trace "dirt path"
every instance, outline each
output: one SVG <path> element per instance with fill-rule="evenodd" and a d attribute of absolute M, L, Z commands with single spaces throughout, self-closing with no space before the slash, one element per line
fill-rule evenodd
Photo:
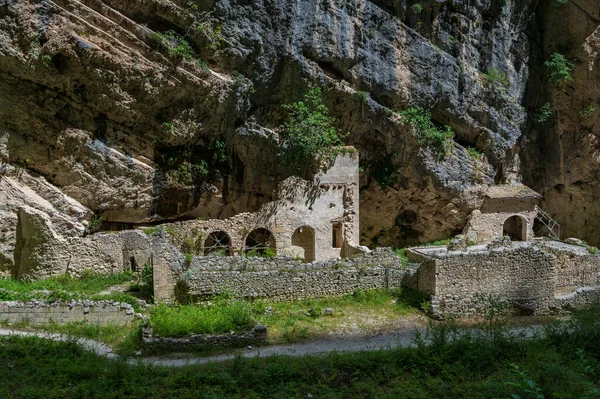
<path fill-rule="evenodd" d="M 413 337 L 416 332 L 424 333 L 426 329 L 420 327 L 415 329 L 364 337 L 356 336 L 352 337 L 320 339 L 304 343 L 287 344 L 253 348 L 240 349 L 227 354 L 203 357 L 169 358 L 163 357 L 147 357 L 129 358 L 127 363 L 134 364 L 140 363 L 168 367 L 179 367 L 188 365 L 201 364 L 231 360 L 238 356 L 250 358 L 255 357 L 266 357 L 274 355 L 299 356 L 337 352 L 355 352 L 368 350 L 391 349 L 397 347 L 405 347 L 414 346 Z M 60 341 L 75 341 L 85 349 L 106 357 L 113 359 L 119 358 L 108 345 L 92 340 L 83 338 L 75 338 L 65 335 L 52 333 L 24 331 L 1 328 L 0 336 L 33 336 Z M 526 327 L 517 327 L 509 329 L 512 334 L 519 334 L 526 338 L 541 330 L 540 325 L 534 325 Z"/>

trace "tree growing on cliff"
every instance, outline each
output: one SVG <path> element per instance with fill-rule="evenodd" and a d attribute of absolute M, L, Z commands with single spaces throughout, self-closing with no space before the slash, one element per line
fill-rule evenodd
<path fill-rule="evenodd" d="M 544 62 L 548 72 L 548 78 L 551 83 L 558 83 L 564 81 L 571 81 L 572 79 L 571 73 L 575 68 L 574 64 L 567 59 L 563 54 L 558 53 L 554 53 L 547 62 Z"/>
<path fill-rule="evenodd" d="M 336 152 L 332 147 L 344 145 L 334 125 L 336 119 L 329 116 L 329 110 L 322 101 L 322 92 L 320 88 L 313 88 L 305 95 L 304 99 L 295 103 L 283 105 L 288 114 L 280 133 L 280 155 L 283 165 L 297 171 L 308 166 L 315 169 L 318 163 L 332 159 Z"/>

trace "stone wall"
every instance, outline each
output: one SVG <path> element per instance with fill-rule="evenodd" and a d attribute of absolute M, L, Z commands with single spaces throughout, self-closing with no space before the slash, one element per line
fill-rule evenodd
<path fill-rule="evenodd" d="M 553 242 L 539 244 L 544 250 L 553 254 L 556 258 L 555 295 L 562 295 L 570 293 L 580 287 L 591 287 L 600 285 L 600 255 L 596 254 L 591 254 L 585 246 L 569 245 Z"/>
<path fill-rule="evenodd" d="M 285 257 L 263 258 L 223 257 L 213 256 L 195 257 L 189 268 L 180 273 L 174 272 L 177 277 L 177 298 L 181 301 L 187 301 L 190 296 L 200 298 L 218 294 L 227 290 L 247 298 L 267 298 L 271 300 L 288 300 L 327 296 L 342 295 L 360 289 L 394 288 L 400 286 L 404 273 L 399 258 L 388 249 L 382 248 L 369 253 L 345 260 L 305 263 Z M 172 280 L 162 283 L 155 278 L 155 287 L 172 285 Z"/>
<path fill-rule="evenodd" d="M 509 309 L 516 309 L 525 314 L 541 314 L 546 312 L 553 306 L 554 296 L 555 256 L 533 246 L 519 246 L 490 250 L 482 249 L 466 252 L 451 252 L 433 257 L 422 264 L 423 269 L 418 272 L 425 283 L 421 289 L 432 294 L 436 314 L 443 317 L 449 316 L 464 317 L 482 313 L 490 304 L 490 300 L 508 305 Z"/>
<path fill-rule="evenodd" d="M 50 302 L 33 300 L 29 302 L 0 302 L 0 322 L 8 322 L 9 324 L 22 323 L 28 323 L 32 325 L 44 325 L 54 323 L 86 322 L 90 323 L 103 325 L 114 324 L 126 324 L 131 323 L 134 319 L 134 311 L 130 304 L 111 301 L 89 301 L 85 300 L 73 301 L 64 301 Z"/>
<path fill-rule="evenodd" d="M 60 275 L 78 276 L 85 271 L 91 271 L 103 274 L 112 274 L 133 268 L 138 271 L 150 260 L 151 252 L 149 237 L 138 231 L 126 231 L 116 234 L 97 234 L 86 237 L 66 237 L 59 234 L 52 228 L 50 219 L 45 213 L 30 207 L 24 206 L 19 209 L 15 255 L 14 277 L 30 280 L 40 279 Z"/>
<path fill-rule="evenodd" d="M 142 340 L 145 348 L 151 350 L 158 350 L 162 353 L 167 352 L 184 352 L 194 350 L 205 349 L 208 347 L 244 347 L 250 345 L 265 345 L 267 342 L 267 328 L 263 326 L 256 326 L 252 330 L 240 333 L 233 332 L 222 334 L 196 334 L 185 337 L 173 338 L 154 336 L 152 328 L 145 325 L 142 329 Z"/>

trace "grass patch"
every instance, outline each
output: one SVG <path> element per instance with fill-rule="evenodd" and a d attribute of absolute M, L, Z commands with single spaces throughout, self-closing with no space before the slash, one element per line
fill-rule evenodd
<path fill-rule="evenodd" d="M 154 334 L 165 337 L 174 337 L 206 333 L 227 333 L 231 331 L 243 331 L 255 326 L 250 306 L 247 302 L 217 298 L 216 302 L 211 302 L 195 305 L 185 305 L 170 307 L 164 304 L 159 304 L 152 309 L 149 321 L 154 330 Z"/>
<path fill-rule="evenodd" d="M 85 274 L 80 278 L 72 278 L 68 276 L 62 276 L 30 282 L 12 279 L 0 279 L 0 301 L 28 301 L 32 299 L 45 300 L 51 301 L 58 300 L 84 299 L 99 300 L 111 300 L 129 303 L 139 312 L 139 307 L 137 298 L 127 293 L 121 292 L 115 292 L 108 294 L 99 294 L 113 286 L 131 282 L 133 275 L 130 271 L 117 274 L 109 275 L 102 275 L 94 273 L 89 273 Z"/>
<path fill-rule="evenodd" d="M 338 297 L 270 303 L 259 301 L 253 303 L 253 314 L 258 322 L 268 327 L 269 340 L 274 343 L 285 342 L 295 342 L 300 340 L 325 336 L 334 331 L 346 331 L 353 325 L 367 333 L 391 325 L 396 320 L 412 313 L 418 312 L 423 301 L 422 296 L 415 300 L 415 294 L 408 290 L 374 290 L 364 291 L 359 289 L 352 293 Z M 328 308 L 333 310 L 333 314 L 327 314 L 323 311 Z"/>
<path fill-rule="evenodd" d="M 567 398 L 598 397 L 600 390 L 600 330 L 598 326 L 599 311 L 597 307 L 579 313 L 569 320 L 555 323 L 547 328 L 548 335 L 528 340 L 510 336 L 501 328 L 476 334 L 458 330 L 449 324 L 432 327 L 426 332 L 432 343 L 427 345 L 418 336 L 415 340 L 416 347 L 353 353 L 334 353 L 323 356 L 251 358 L 239 357 L 229 362 L 172 368 L 131 365 L 122 360 L 110 360 L 85 351 L 72 342 L 53 342 L 36 338 L 0 337 L 0 363 L 3 367 L 0 397 L 21 398 L 29 397 L 60 398 L 185 398 L 414 398 Z"/>

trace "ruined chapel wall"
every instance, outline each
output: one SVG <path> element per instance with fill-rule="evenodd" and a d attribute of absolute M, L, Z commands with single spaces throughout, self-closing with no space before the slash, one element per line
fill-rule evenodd
<path fill-rule="evenodd" d="M 226 290 L 247 298 L 267 298 L 271 300 L 289 300 L 313 297 L 343 295 L 359 289 L 366 290 L 371 289 L 400 287 L 404 273 L 400 259 L 388 249 L 381 249 L 343 261 L 336 261 L 305 263 L 285 257 L 265 258 L 220 257 L 216 256 L 198 257 L 193 260 L 190 268 L 176 275 L 180 284 L 186 287 L 179 298 L 184 301 L 187 294 L 197 297 L 204 297 L 220 293 Z"/>
<path fill-rule="evenodd" d="M 555 257 L 532 246 L 516 247 L 470 253 L 462 252 L 440 256 L 434 260 L 436 267 L 418 271 L 435 273 L 435 294 L 439 315 L 463 317 L 482 313 L 487 304 L 485 297 L 491 296 L 494 300 L 506 303 L 528 313 L 543 314 L 554 304 Z"/>
<path fill-rule="evenodd" d="M 503 236 L 504 221 L 513 216 L 521 216 L 527 224 L 526 240 L 532 240 L 534 237 L 533 226 L 537 213 L 535 210 L 519 212 L 509 211 L 511 212 L 504 212 L 484 213 L 478 210 L 476 210 L 471 213 L 465 233 L 468 238 L 476 242 L 488 242 Z"/>

